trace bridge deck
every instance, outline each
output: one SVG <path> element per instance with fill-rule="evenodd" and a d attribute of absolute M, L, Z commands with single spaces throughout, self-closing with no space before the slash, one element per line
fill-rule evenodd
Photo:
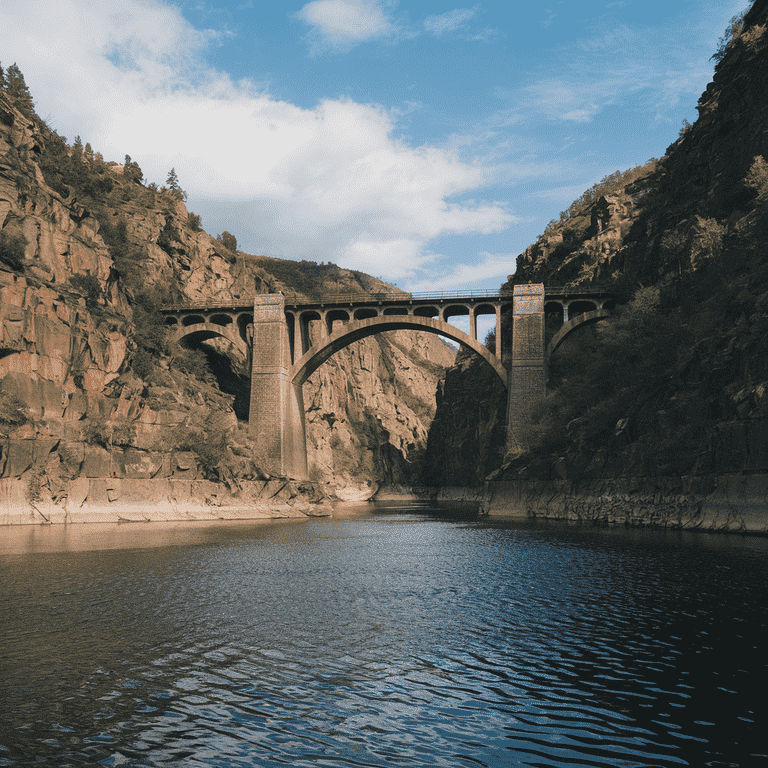
<path fill-rule="evenodd" d="M 291 309 L 342 306 L 346 307 L 356 305 L 385 303 L 389 304 L 406 303 L 413 304 L 478 302 L 483 300 L 494 301 L 511 301 L 514 294 L 510 291 L 479 291 L 416 292 L 410 293 L 400 291 L 384 292 L 323 294 L 317 297 L 307 297 L 301 294 L 289 293 L 284 294 L 285 306 Z M 202 310 L 252 311 L 255 296 L 243 296 L 232 302 L 210 301 L 164 306 L 160 311 L 167 314 L 181 311 Z M 546 287 L 544 300 L 571 299 L 578 297 L 611 297 L 612 292 L 599 287 L 583 288 L 557 287 Z"/>

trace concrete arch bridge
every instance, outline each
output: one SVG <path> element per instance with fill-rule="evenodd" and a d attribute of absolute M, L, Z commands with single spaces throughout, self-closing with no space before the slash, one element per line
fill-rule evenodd
<path fill-rule="evenodd" d="M 508 390 L 507 431 L 509 441 L 522 434 L 530 418 L 531 406 L 545 391 L 547 359 L 575 329 L 608 317 L 613 306 L 612 294 L 596 289 L 545 288 L 542 284 L 516 285 L 511 293 L 476 292 L 428 294 L 381 293 L 377 294 L 337 294 L 310 301 L 282 293 L 257 295 L 249 302 L 175 306 L 161 310 L 178 343 L 191 344 L 222 337 L 249 359 L 251 371 L 249 427 L 258 452 L 270 473 L 300 478 L 308 476 L 302 386 L 312 373 L 334 354 L 355 341 L 387 330 L 414 329 L 442 335 L 472 349 L 492 367 Z M 495 349 L 491 351 L 477 339 L 477 320 L 482 314 L 495 317 Z M 551 314 L 561 316 L 563 324 L 545 348 L 545 316 Z M 501 317 L 512 312 L 512 340 L 503 339 Z M 454 316 L 469 316 L 469 334 L 447 322 Z M 501 350 L 510 351 L 503 364 Z"/>

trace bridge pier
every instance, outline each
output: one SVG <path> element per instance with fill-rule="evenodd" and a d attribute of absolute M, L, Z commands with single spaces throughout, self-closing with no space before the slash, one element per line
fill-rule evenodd
<path fill-rule="evenodd" d="M 511 363 L 508 376 L 507 437 L 507 448 L 514 446 L 525 448 L 531 443 L 531 426 L 533 409 L 546 392 L 545 326 L 544 300 L 545 292 L 543 284 L 514 285 L 513 310 L 513 331 Z"/>
<path fill-rule="evenodd" d="M 250 402 L 249 431 L 264 469 L 270 474 L 304 479 L 307 475 L 307 464 L 303 399 L 301 386 L 294 386 L 291 381 L 291 352 L 282 294 L 256 295 L 254 300 L 252 366 Z"/>

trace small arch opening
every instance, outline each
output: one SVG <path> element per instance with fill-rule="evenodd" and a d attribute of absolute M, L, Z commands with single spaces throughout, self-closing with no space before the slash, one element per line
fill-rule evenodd
<path fill-rule="evenodd" d="M 350 321 L 350 315 L 348 311 L 341 309 L 335 309 L 327 311 L 326 315 L 326 325 L 328 336 L 341 326 L 342 324 Z"/>
<path fill-rule="evenodd" d="M 414 309 L 413 315 L 420 317 L 424 317 L 429 318 L 439 317 L 439 308 L 432 306 L 419 306 Z"/>
<path fill-rule="evenodd" d="M 247 329 L 253 322 L 253 314 L 240 313 L 238 316 L 236 321 L 240 337 L 244 340 L 249 342 Z"/>
<path fill-rule="evenodd" d="M 354 315 L 354 320 L 362 320 L 377 317 L 379 312 L 373 308 L 368 308 L 366 307 L 355 310 Z"/>
<path fill-rule="evenodd" d="M 464 305 L 449 305 L 443 309 L 443 318 L 448 322 L 450 317 L 463 316 L 469 316 L 470 310 L 468 306 Z"/>
<path fill-rule="evenodd" d="M 194 325 L 205 324 L 205 318 L 201 315 L 188 315 L 183 317 L 181 323 L 183 327 L 188 327 Z"/>
<path fill-rule="evenodd" d="M 383 312 L 384 315 L 408 315 L 408 310 L 404 307 L 386 307 Z"/>
<path fill-rule="evenodd" d="M 213 323 L 217 325 L 225 326 L 233 323 L 233 319 L 231 316 L 222 314 L 215 314 L 210 317 L 209 322 Z"/>
<path fill-rule="evenodd" d="M 318 325 L 322 318 L 319 312 L 313 310 L 309 310 L 300 313 L 298 316 L 298 326 L 295 332 L 300 333 L 301 348 L 302 354 L 308 350 L 312 345 L 313 341 L 318 335 Z"/>
<path fill-rule="evenodd" d="M 559 322 L 562 324 L 564 317 L 564 310 L 563 305 L 559 302 L 553 302 L 555 301 L 545 303 L 544 310 L 548 322 L 551 319 L 559 319 Z"/>
<path fill-rule="evenodd" d="M 591 301 L 581 300 L 570 302 L 568 309 L 569 320 L 577 316 L 589 312 L 594 311 L 598 308 L 595 303 Z"/>

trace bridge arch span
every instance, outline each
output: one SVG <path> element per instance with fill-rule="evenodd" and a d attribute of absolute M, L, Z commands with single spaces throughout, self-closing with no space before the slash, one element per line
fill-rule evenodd
<path fill-rule="evenodd" d="M 174 336 L 174 341 L 179 344 L 185 340 L 193 342 L 202 342 L 217 337 L 223 338 L 233 344 L 244 357 L 248 360 L 249 353 L 249 349 L 248 345 L 239 335 L 235 324 L 226 325 L 222 325 L 215 323 L 207 323 L 206 322 L 193 324 L 188 326 L 180 326 Z"/>
<path fill-rule="evenodd" d="M 334 354 L 355 341 L 385 331 L 407 329 L 424 331 L 445 336 L 472 349 L 479 355 L 493 368 L 506 388 L 507 384 L 507 373 L 500 360 L 483 345 L 467 334 L 445 322 L 433 318 L 410 315 L 385 315 L 350 322 L 310 349 L 294 364 L 290 372 L 290 378 L 294 386 L 300 386 L 326 361 Z"/>
<path fill-rule="evenodd" d="M 576 330 L 584 326 L 594 324 L 608 317 L 612 314 L 610 310 L 604 309 L 598 309 L 580 314 L 563 324 L 556 334 L 552 338 L 547 347 L 546 354 L 547 360 L 565 340 L 569 336 Z"/>

